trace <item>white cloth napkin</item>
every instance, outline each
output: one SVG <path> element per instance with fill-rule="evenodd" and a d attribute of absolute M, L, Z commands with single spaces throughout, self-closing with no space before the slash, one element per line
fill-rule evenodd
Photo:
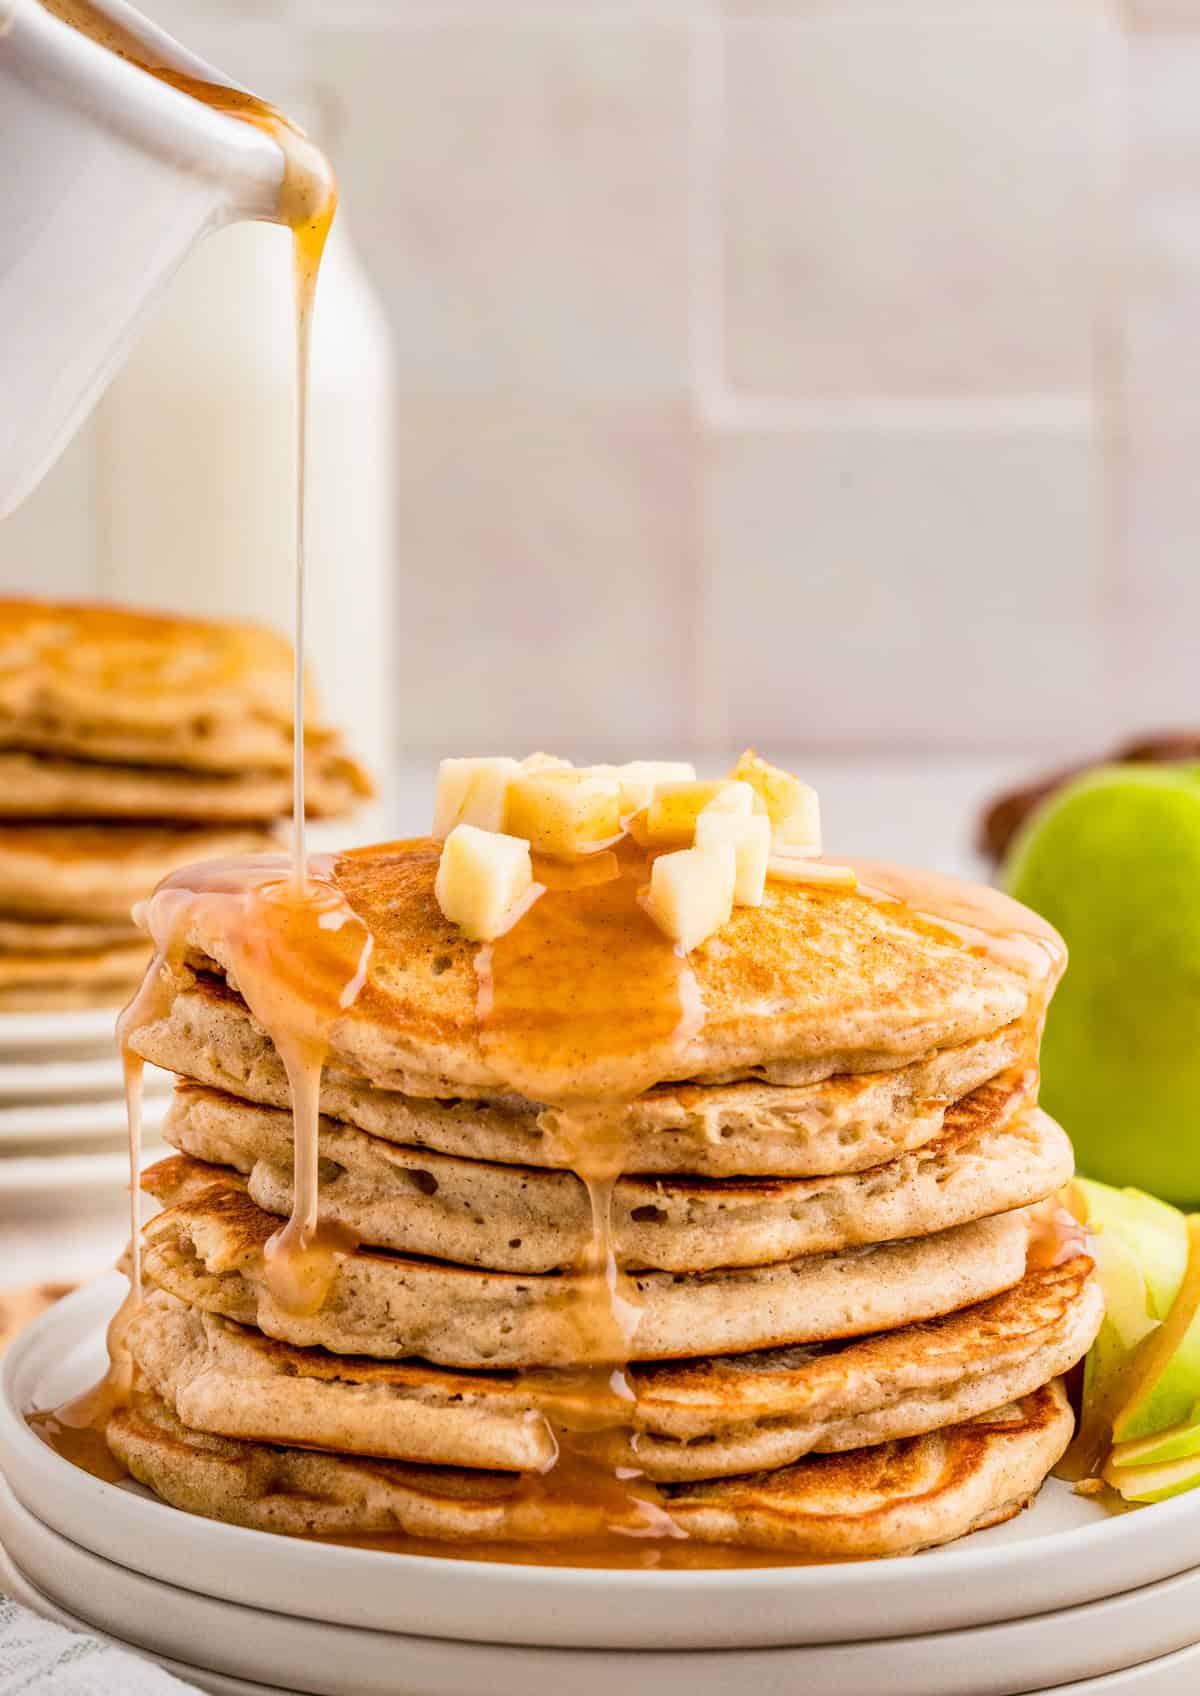
<path fill-rule="evenodd" d="M 77 1634 L 35 1614 L 0 1594 L 0 1696 L 185 1696 L 196 1691 L 152 1663 L 99 1638 Z"/>

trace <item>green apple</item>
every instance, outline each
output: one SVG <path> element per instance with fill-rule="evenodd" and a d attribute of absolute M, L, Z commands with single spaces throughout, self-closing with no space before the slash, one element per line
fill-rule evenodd
<path fill-rule="evenodd" d="M 1070 966 L 1049 1009 L 1042 1052 L 1042 1104 L 1061 1121 L 1074 1141 L 1081 1170 L 1112 1185 L 1132 1184 L 1181 1204 L 1200 1202 L 1200 836 L 1200 767 L 1106 767 L 1063 788 L 1035 813 L 1016 843 L 1004 877 L 1008 891 L 1056 925 L 1070 948 Z"/>

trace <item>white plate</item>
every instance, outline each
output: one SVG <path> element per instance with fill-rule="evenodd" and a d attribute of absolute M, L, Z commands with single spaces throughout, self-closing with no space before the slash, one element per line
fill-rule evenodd
<path fill-rule="evenodd" d="M 14 1062 L 0 1054 L 0 1102 L 46 1103 L 60 1101 L 123 1097 L 123 1070 L 119 1057 L 115 1054 L 75 1057 L 47 1057 L 40 1060 Z M 170 1089 L 175 1081 L 173 1074 L 149 1065 L 145 1068 L 144 1089 L 146 1094 L 160 1094 Z"/>
<path fill-rule="evenodd" d="M 50 1600 L 23 1574 L 4 1550 L 0 1547 L 0 1591 L 24 1607 L 69 1630 L 93 1636 L 97 1633 L 88 1623 Z M 182 1664 L 163 1656 L 152 1656 L 135 1645 L 113 1638 L 120 1647 L 145 1659 L 151 1659 L 179 1679 L 213 1696 L 301 1696 L 272 1686 L 243 1681 Z"/>
<path fill-rule="evenodd" d="M 126 1136 L 127 1126 L 125 1103 L 121 1096 L 107 1099 L 0 1107 L 0 1151 L 17 1146 L 31 1150 L 50 1143 L 115 1140 Z M 156 1132 L 166 1114 L 169 1100 L 158 1093 L 144 1102 L 143 1123 L 147 1135 Z"/>
<path fill-rule="evenodd" d="M 567 1689 L 575 1696 L 611 1696 L 614 1690 L 641 1690 L 650 1676 L 659 1696 L 725 1696 L 732 1690 L 830 1690 L 845 1696 L 1004 1696 L 1123 1669 L 1191 1645 L 1200 1634 L 1200 1569 L 1110 1600 L 1029 1620 L 956 1632 L 838 1645 L 705 1652 L 508 1648 L 349 1628 L 241 1606 L 175 1587 L 101 1559 L 55 1533 L 21 1507 L 9 1489 L 0 1483 L 0 1538 L 18 1566 L 50 1601 L 81 1615 L 92 1628 L 178 1664 L 208 1666 L 225 1675 L 280 1684 L 318 1696 L 430 1696 L 526 1696 L 529 1691 Z"/>
<path fill-rule="evenodd" d="M 110 1052 L 114 1045 L 117 1008 L 29 1012 L 0 1012 L 0 1052 L 30 1058 L 36 1054 L 86 1050 Z"/>
<path fill-rule="evenodd" d="M 128 1155 L 124 1146 L 100 1152 L 78 1152 L 75 1148 L 53 1154 L 24 1155 L 0 1158 L 0 1211 L 6 1212 L 29 1201 L 53 1201 L 67 1208 L 75 1197 L 110 1191 L 115 1193 L 128 1191 Z M 143 1166 L 175 1151 L 148 1134 L 143 1149 Z"/>
<path fill-rule="evenodd" d="M 493 1643 L 602 1648 L 752 1648 L 898 1637 L 1013 1620 L 1114 1596 L 1200 1566 L 1200 1494 L 1117 1517 L 1051 1481 L 1032 1510 L 1006 1525 L 917 1558 L 790 1568 L 653 1573 L 462 1563 L 422 1556 L 405 1557 L 284 1538 L 178 1514 L 133 1486 L 115 1487 L 72 1468 L 33 1437 L 23 1416 L 31 1408 L 57 1405 L 96 1380 L 104 1367 L 103 1331 L 125 1285 L 113 1275 L 58 1304 L 22 1333 L 0 1364 L 0 1463 L 22 1504 L 47 1525 L 97 1555 L 156 1579 L 217 1598 L 285 1614 L 296 1610 L 334 1624 Z"/>

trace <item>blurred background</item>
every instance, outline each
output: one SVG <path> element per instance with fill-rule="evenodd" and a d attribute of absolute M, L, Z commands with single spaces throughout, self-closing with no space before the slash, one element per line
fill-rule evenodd
<path fill-rule="evenodd" d="M 317 664 L 336 714 L 395 777 L 394 807 L 426 817 L 430 764 L 443 753 L 554 749 L 604 759 L 694 751 L 709 765 L 751 740 L 822 787 L 829 849 L 968 865 L 977 803 L 1008 781 L 1141 730 L 1188 725 L 1195 715 L 1200 433 L 1200 0 L 609 0 L 338 0 L 155 0 L 146 10 L 196 50 L 313 126 L 338 164 L 344 197 L 342 281 L 323 284 L 329 426 L 315 448 Z M 198 250 L 138 359 L 40 492 L 0 530 L 0 589 L 112 593 L 215 612 L 286 611 L 286 526 L 203 496 L 179 523 L 185 481 L 235 435 L 261 385 L 288 394 L 287 327 L 271 303 L 237 313 L 247 264 L 231 230 Z M 285 237 L 265 228 L 260 236 L 286 300 Z M 243 376 L 211 395 L 225 344 Z M 245 486 L 253 486 L 254 454 L 240 441 Z"/>

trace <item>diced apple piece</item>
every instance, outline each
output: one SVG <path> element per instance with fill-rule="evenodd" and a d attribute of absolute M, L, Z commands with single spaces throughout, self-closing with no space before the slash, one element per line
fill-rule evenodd
<path fill-rule="evenodd" d="M 458 925 L 472 941 L 489 941 L 505 933 L 541 891 L 533 880 L 529 843 L 523 839 L 461 823 L 450 832 L 443 846 L 435 884 L 435 895 L 445 918 Z"/>
<path fill-rule="evenodd" d="M 643 906 L 656 925 L 686 953 L 694 949 L 724 926 L 731 916 L 736 878 L 736 856 L 732 847 L 721 845 L 704 849 L 694 847 L 660 855 L 652 863 L 650 885 L 642 898 Z"/>
<path fill-rule="evenodd" d="M 695 769 L 691 763 L 675 761 L 633 761 L 617 765 L 594 765 L 584 769 L 588 775 L 616 778 L 620 786 L 622 817 L 627 818 L 647 807 L 659 785 L 695 780 Z"/>
<path fill-rule="evenodd" d="M 814 789 L 791 774 L 759 758 L 753 750 L 746 750 L 729 775 L 734 780 L 749 783 L 762 800 L 771 821 L 776 852 L 797 855 L 818 855 L 821 851 L 821 836 L 819 798 Z"/>
<path fill-rule="evenodd" d="M 734 904 L 740 906 L 758 906 L 762 904 L 771 840 L 770 820 L 763 814 L 745 814 L 724 810 L 719 799 L 702 811 L 696 822 L 695 845 L 699 850 L 726 845 L 733 849 L 735 856 Z"/>
<path fill-rule="evenodd" d="M 567 861 L 608 847 L 622 834 L 620 786 L 616 779 L 590 776 L 580 771 L 554 768 L 521 773 L 509 783 L 506 828 L 510 834 L 526 838 L 535 852 Z"/>
<path fill-rule="evenodd" d="M 469 824 L 488 831 L 503 831 L 508 787 L 512 778 L 522 770 L 517 761 L 506 757 L 490 758 L 454 758 L 441 761 L 436 792 L 433 827 L 434 836 L 445 839 L 458 824 Z"/>
<path fill-rule="evenodd" d="M 696 823 L 701 812 L 714 805 L 721 811 L 749 817 L 752 810 L 753 792 L 748 785 L 727 780 L 666 783 L 658 785 L 646 812 L 644 830 L 645 839 L 651 846 L 690 846 L 695 839 Z"/>
<path fill-rule="evenodd" d="M 857 886 L 857 876 L 850 867 L 820 862 L 793 855 L 783 855 L 773 852 L 768 860 L 767 875 L 769 879 L 818 888 L 825 888 L 843 891 L 853 891 Z"/>

